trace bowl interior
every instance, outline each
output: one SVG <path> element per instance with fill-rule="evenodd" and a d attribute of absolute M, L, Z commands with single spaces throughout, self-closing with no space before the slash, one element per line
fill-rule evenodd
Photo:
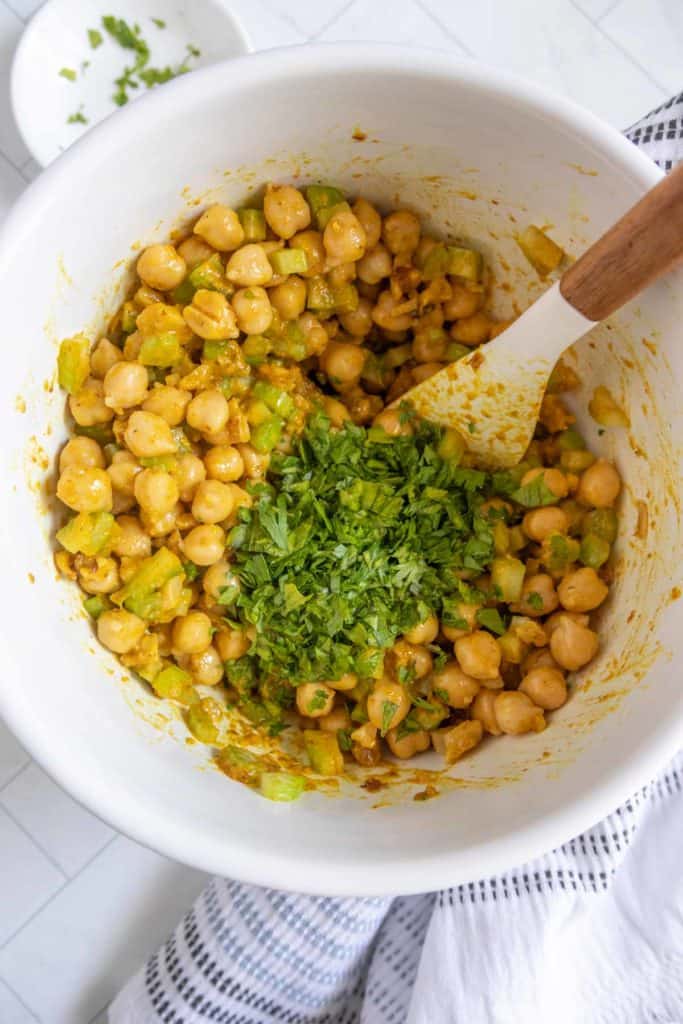
<path fill-rule="evenodd" d="M 65 435 L 63 396 L 53 387 L 58 340 L 87 327 L 95 336 L 124 290 L 138 248 L 187 223 L 210 200 L 241 204 L 266 180 L 330 181 L 390 208 L 404 203 L 422 213 L 429 230 L 480 244 L 495 271 L 495 313 L 505 317 L 525 307 L 543 288 L 513 241 L 515 232 L 531 223 L 542 226 L 575 255 L 657 179 L 655 168 L 609 130 L 558 101 L 543 100 L 531 89 L 440 57 L 379 48 L 326 47 L 265 55 L 200 71 L 97 129 L 56 164 L 18 204 L 0 241 L 0 280 L 8 341 L 2 387 L 5 525 L 0 542 L 12 585 L 1 594 L 7 663 L 0 688 L 0 710 L 38 760 L 75 795 L 119 828 L 159 850 L 206 869 L 265 884 L 308 891 L 350 893 L 426 890 L 481 876 L 537 854 L 594 822 L 652 773 L 675 745 L 683 698 L 669 660 L 680 648 L 675 601 L 682 552 L 680 520 L 681 354 L 675 339 L 683 308 L 680 274 L 673 275 L 575 347 L 570 356 L 584 384 L 572 399 L 591 448 L 616 460 L 625 480 L 614 592 L 602 616 L 602 653 L 577 682 L 575 694 L 543 734 L 488 743 L 452 770 L 438 800 L 413 801 L 426 780 L 408 777 L 400 790 L 372 794 L 349 784 L 333 797 L 314 794 L 291 806 L 272 805 L 208 767 L 205 749 L 185 743 L 184 729 L 140 684 L 123 679 L 116 663 L 95 642 L 74 589 L 55 578 L 51 557 L 50 467 Z M 601 432 L 584 410 L 596 384 L 606 384 L 631 416 L 631 429 Z"/>

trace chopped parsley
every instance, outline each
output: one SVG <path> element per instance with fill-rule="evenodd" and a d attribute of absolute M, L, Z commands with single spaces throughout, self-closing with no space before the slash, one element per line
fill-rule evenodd
<path fill-rule="evenodd" d="M 315 691 L 313 698 L 308 702 L 308 710 L 311 714 L 317 711 L 323 710 L 327 704 L 328 698 L 327 691 L 320 689 Z"/>
<path fill-rule="evenodd" d="M 158 29 L 165 29 L 166 23 L 162 18 L 152 17 L 151 19 Z"/>
<path fill-rule="evenodd" d="M 391 724 L 395 715 L 398 710 L 399 706 L 398 704 L 389 700 L 382 701 L 381 730 L 381 734 L 383 738 L 391 727 Z"/>
<path fill-rule="evenodd" d="M 351 738 L 351 730 L 347 729 L 337 729 L 337 737 L 340 749 L 344 752 L 350 752 L 353 747 L 353 742 Z"/>
<path fill-rule="evenodd" d="M 498 635 L 502 635 L 506 631 L 506 627 L 497 609 L 493 608 L 484 608 L 477 611 L 476 618 L 479 625 Z"/>
<path fill-rule="evenodd" d="M 90 45 L 93 50 L 97 49 L 103 42 L 103 38 L 102 34 L 99 30 L 95 29 L 88 29 L 87 32 L 88 38 Z"/>
<path fill-rule="evenodd" d="M 72 114 L 67 117 L 67 124 L 87 124 L 88 120 L 83 113 L 81 108 L 78 111 Z"/>
<path fill-rule="evenodd" d="M 71 82 L 75 82 L 77 78 L 77 71 L 71 68 L 64 67 L 57 73 L 62 77 Z"/>
<path fill-rule="evenodd" d="M 532 591 L 526 595 L 526 603 L 535 610 L 540 611 L 543 609 L 544 605 L 543 599 L 541 594 L 535 591 Z"/>

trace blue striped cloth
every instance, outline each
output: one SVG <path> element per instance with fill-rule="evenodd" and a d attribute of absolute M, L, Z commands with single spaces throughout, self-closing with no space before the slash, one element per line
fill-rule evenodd
<path fill-rule="evenodd" d="M 291 894 L 213 878 L 163 947 L 134 976 L 109 1008 L 110 1024 L 418 1024 L 674 1024 L 683 1022 L 683 874 L 679 863 L 683 844 L 683 755 L 656 780 L 593 829 L 542 858 L 498 876 L 439 892 L 407 897 L 343 899 Z M 683 154 L 683 93 L 630 128 L 625 134 L 668 170 Z"/>

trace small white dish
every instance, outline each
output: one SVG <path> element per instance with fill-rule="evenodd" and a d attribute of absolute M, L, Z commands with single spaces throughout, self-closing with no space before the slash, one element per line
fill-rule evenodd
<path fill-rule="evenodd" d="M 119 109 L 113 98 L 116 88 L 115 81 L 136 59 L 135 50 L 123 48 L 103 27 L 102 17 L 112 15 L 140 28 L 140 36 L 149 45 L 150 54 L 148 68 L 178 67 L 186 59 L 191 70 L 249 52 L 251 48 L 247 35 L 235 15 L 219 0 L 191 0 L 171 4 L 164 0 L 92 0 L 87 5 L 80 0 L 48 0 L 28 24 L 15 53 L 11 75 L 11 100 L 18 128 L 29 150 L 40 165 L 47 166 L 91 127 Z M 138 89 L 126 89 L 131 101 L 152 91 L 141 83 Z M 92 29 L 101 34 L 102 43 L 93 48 L 88 33 Z M 190 55 L 189 45 L 199 51 L 199 55 Z"/>

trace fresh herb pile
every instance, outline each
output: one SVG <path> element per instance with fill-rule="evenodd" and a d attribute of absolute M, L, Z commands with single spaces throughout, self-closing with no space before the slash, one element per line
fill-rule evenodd
<path fill-rule="evenodd" d="M 445 624 L 457 625 L 456 604 L 481 598 L 464 579 L 485 572 L 494 557 L 492 523 L 479 511 L 492 479 L 483 472 L 456 466 L 440 456 L 441 429 L 423 422 L 412 436 L 390 437 L 380 428 L 367 429 L 349 424 L 333 433 L 324 415 L 314 415 L 290 454 L 274 457 L 267 482 L 254 486 L 255 505 L 242 511 L 228 542 L 235 550 L 235 570 L 241 584 L 224 588 L 221 598 L 232 621 L 256 627 L 256 638 L 248 655 L 227 666 L 230 682 L 243 691 L 259 681 L 280 680 L 293 684 L 337 678 L 350 671 L 364 678 L 375 674 L 385 649 L 433 610 Z"/>

